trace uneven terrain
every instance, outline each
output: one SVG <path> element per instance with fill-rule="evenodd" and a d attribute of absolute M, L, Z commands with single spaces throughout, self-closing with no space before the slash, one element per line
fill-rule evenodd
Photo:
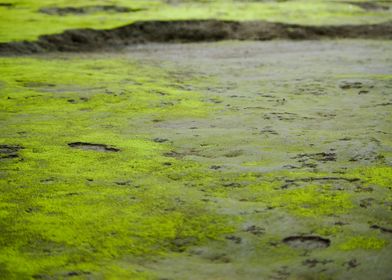
<path fill-rule="evenodd" d="M 391 257 L 391 127 L 390 120 L 391 60 L 392 46 L 389 41 L 317 41 L 225 42 L 219 43 L 135 46 L 118 53 L 78 54 L 56 54 L 43 56 L 2 58 L 2 137 L 1 272 L 8 278 L 52 279 L 74 277 L 85 279 L 120 278 L 145 279 L 278 279 L 368 279 L 376 275 L 378 279 L 388 279 Z"/>
<path fill-rule="evenodd" d="M 391 98 L 392 82 L 391 1 L 385 1 L 135 1 L 92 1 L 8 0 L 0 3 L 0 279 L 94 279 L 221 280 L 368 279 L 391 280 L 392 246 L 392 135 Z"/>

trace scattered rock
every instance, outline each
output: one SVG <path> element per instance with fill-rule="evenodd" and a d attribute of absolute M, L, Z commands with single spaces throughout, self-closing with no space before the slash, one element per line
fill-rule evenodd
<path fill-rule="evenodd" d="M 328 239 L 317 236 L 290 236 L 286 238 L 285 237 L 282 241 L 291 247 L 301 249 L 309 249 L 326 248 L 330 246 L 331 241 Z"/>
<path fill-rule="evenodd" d="M 69 143 L 68 146 L 74 148 L 85 150 L 90 150 L 102 152 L 119 152 L 120 150 L 120 149 L 110 146 L 103 144 L 98 144 L 83 142 L 72 142 L 74 143 Z"/>

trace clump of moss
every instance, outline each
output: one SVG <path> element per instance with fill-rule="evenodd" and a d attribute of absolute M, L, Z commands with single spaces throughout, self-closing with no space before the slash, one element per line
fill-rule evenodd
<path fill-rule="evenodd" d="M 132 61 L 111 57 L 103 59 L 74 57 L 69 59 L 3 58 L 0 63 L 4 71 L 1 80 L 4 85 L 1 98 L 2 118 L 7 122 L 2 128 L 2 143 L 13 143 L 24 147 L 16 157 L 2 161 L 2 170 L 0 204 L 1 225 L 0 234 L 0 267 L 9 278 L 28 278 L 48 275 L 61 278 L 68 274 L 92 274 L 98 277 L 127 277 L 144 279 L 143 273 L 135 273 L 135 267 L 123 269 L 117 265 L 122 257 L 156 256 L 184 250 L 190 246 L 219 238 L 225 233 L 233 231 L 233 223 L 223 215 L 218 214 L 215 208 L 201 203 L 198 191 L 184 191 L 181 182 L 171 181 L 167 175 L 174 171 L 193 170 L 197 174 L 203 174 L 203 166 L 185 162 L 177 163 L 163 155 L 171 149 L 170 145 L 157 143 L 143 130 L 134 132 L 140 119 L 153 127 L 155 118 L 174 119 L 180 117 L 201 117 L 208 114 L 207 106 L 196 92 L 182 90 L 177 87 L 177 80 L 158 68 L 143 66 Z M 68 145 L 73 142 L 96 143 L 116 147 L 115 152 L 75 149 Z"/>
<path fill-rule="evenodd" d="M 383 239 L 376 238 L 376 237 L 361 236 L 357 236 L 349 239 L 338 247 L 342 250 L 355 250 L 359 249 L 372 250 L 377 250 L 381 249 L 387 245 L 387 241 Z"/>
<path fill-rule="evenodd" d="M 362 178 L 367 184 L 376 185 L 376 186 L 392 188 L 392 167 L 388 166 L 371 166 L 369 167 L 364 167 L 357 169 L 356 169 L 349 173 L 349 174 L 353 176 L 357 176 L 358 178 Z"/>

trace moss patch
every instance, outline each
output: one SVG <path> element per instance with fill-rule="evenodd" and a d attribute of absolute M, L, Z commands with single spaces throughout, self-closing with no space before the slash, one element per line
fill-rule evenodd
<path fill-rule="evenodd" d="M 121 9 L 95 9 L 91 6 L 109 6 L 106 1 L 94 1 L 94 5 L 89 1 L 63 1 L 43 0 L 37 1 L 25 0 L 23 1 L 7 1 L 8 5 L 0 5 L 0 24 L 2 28 L 0 32 L 0 42 L 28 40 L 35 40 L 39 35 L 60 33 L 66 29 L 83 28 L 108 29 L 143 20 L 172 20 L 195 19 L 252 20 L 264 20 L 276 22 L 284 22 L 314 25 L 376 23 L 390 20 L 391 16 L 389 10 L 367 10 L 345 1 L 327 1 L 323 0 L 313 1 L 305 1 L 301 0 L 276 2 L 270 1 L 238 1 L 230 0 L 208 1 L 129 1 L 121 0 L 111 1 L 109 7 L 121 7 Z M 72 7 L 76 10 L 81 7 L 90 7 L 90 13 L 79 13 L 51 14 L 39 12 L 41 10 L 65 7 Z"/>

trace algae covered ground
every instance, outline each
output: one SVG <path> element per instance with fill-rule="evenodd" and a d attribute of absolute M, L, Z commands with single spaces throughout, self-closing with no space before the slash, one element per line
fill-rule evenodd
<path fill-rule="evenodd" d="M 392 5 L 391 1 L 381 0 L 362 1 L 356 0 L 347 1 L 339 0 L 288 0 L 284 1 L 262 0 L 217 0 L 213 1 L 207 0 L 134 0 L 96 0 L 92 1 L 86 0 L 0 0 L 0 42 L 4 42 L 28 40 L 35 40 L 41 35 L 60 33 L 67 29 L 89 28 L 100 29 L 109 29 L 129 24 L 137 21 L 158 20 L 183 20 L 206 19 L 233 20 L 264 20 L 272 22 L 292 23 L 306 25 L 376 24 L 392 20 Z"/>
<path fill-rule="evenodd" d="M 66 54 L 1 58 L 1 119 L 0 274 L 2 279 L 350 279 L 389 279 L 392 247 L 392 193 L 390 92 L 392 87 L 391 64 L 392 44 L 388 41 L 353 41 L 298 42 L 280 41 L 264 42 L 230 42 L 198 44 L 134 46 L 120 53 Z"/>
<path fill-rule="evenodd" d="M 7 54 L 0 52 L 0 279 L 301 280 L 320 279 L 368 279 L 390 280 L 392 263 L 392 42 L 390 40 L 338 39 L 131 44 L 119 49 L 112 45 L 99 51 L 56 52 L 64 41 L 48 38 L 58 49 L 43 48 L 41 54 L 27 55 L 11 51 L 16 45 L 8 44 Z M 55 34 L 73 28 L 109 29 L 143 20 L 263 20 L 304 25 L 364 25 L 391 22 L 391 1 L 111 1 L 0 0 L 0 42 L 36 40 L 40 35 Z M 116 34 L 132 42 L 119 28 Z M 387 38 L 388 25 L 379 38 Z M 190 30 L 197 21 L 189 21 Z"/>

